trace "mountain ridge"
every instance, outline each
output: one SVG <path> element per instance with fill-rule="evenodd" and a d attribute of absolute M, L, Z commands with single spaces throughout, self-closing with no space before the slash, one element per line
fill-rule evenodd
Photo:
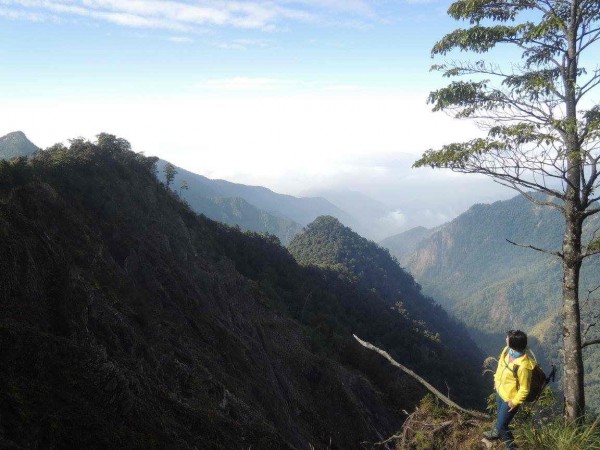
<path fill-rule="evenodd" d="M 379 302 L 377 295 L 332 271 L 300 266 L 276 239 L 238 230 L 197 215 L 154 177 L 156 159 L 131 152 L 128 142 L 103 133 L 96 144 L 74 139 L 68 147 L 58 144 L 25 161 L 12 161 L 0 166 L 0 371 L 0 443 L 15 447 L 94 448 L 190 448 L 223 449 L 253 447 L 264 449 L 297 449 L 312 446 L 334 449 L 358 449 L 364 440 L 375 441 L 394 432 L 402 419 L 401 409 L 414 406 L 423 395 L 422 388 L 358 345 L 350 335 L 356 325 L 364 338 L 378 342 L 394 342 L 393 336 L 411 335 L 415 346 L 434 347 L 395 324 L 405 320 Z M 394 345 L 399 352 L 440 362 L 435 353 L 421 355 L 399 340 Z M 448 360 L 446 374 L 454 376 Z M 360 322 L 366 317 L 376 322 Z"/>
<path fill-rule="evenodd" d="M 430 298 L 423 295 L 420 287 L 409 273 L 402 269 L 395 258 L 389 254 L 388 250 L 361 236 L 342 224 L 338 219 L 330 216 L 323 216 L 318 218 L 306 228 L 304 232 L 296 236 L 288 246 L 290 253 L 302 264 L 331 268 L 343 276 L 354 280 L 359 286 L 371 292 L 391 310 L 400 314 L 408 323 L 404 326 L 440 345 L 433 352 L 438 352 L 438 357 L 444 353 L 444 359 L 455 359 L 445 352 L 450 348 L 462 348 L 465 366 L 474 373 L 478 372 L 483 355 L 468 335 L 466 329 L 450 318 L 441 307 Z M 441 365 L 435 368 L 428 366 L 422 367 L 428 377 L 440 383 L 435 373 L 440 374 L 448 370 Z M 482 388 L 479 384 L 482 380 L 478 378 L 466 384 L 480 393 Z M 402 354 L 405 360 L 419 359 L 418 355 Z M 462 393 L 463 386 L 452 387 Z M 432 350 L 423 350 L 426 354 Z M 404 337 L 408 342 L 411 337 Z"/>
<path fill-rule="evenodd" d="M 15 131 L 0 137 L 0 159 L 9 159 L 17 157 L 29 157 L 40 149 L 30 141 L 22 131 Z"/>
<path fill-rule="evenodd" d="M 241 198 L 256 207 L 271 214 L 275 214 L 294 221 L 304 226 L 311 222 L 319 215 L 335 215 L 342 218 L 347 217 L 346 213 L 322 197 L 295 197 L 290 195 L 277 193 L 263 186 L 244 185 L 220 179 L 211 179 L 202 175 L 196 174 L 185 169 L 177 167 L 178 173 L 175 177 L 175 182 L 187 181 L 191 190 L 193 183 L 204 196 L 215 197 Z M 166 162 L 160 160 L 157 166 L 161 180 L 163 178 L 162 172 Z"/>
<path fill-rule="evenodd" d="M 211 219 L 221 221 L 230 225 L 237 225 L 247 230 L 275 234 L 285 246 L 301 229 L 305 225 L 324 212 L 337 214 L 341 217 L 347 217 L 347 214 L 326 200 L 318 197 L 308 198 L 276 193 L 270 189 L 262 186 L 250 186 L 218 179 L 212 179 L 176 166 L 177 172 L 173 181 L 175 190 L 185 182 L 187 188 L 179 190 L 181 196 L 196 212 L 204 214 Z M 160 159 L 157 164 L 157 176 L 164 181 L 164 167 L 168 162 Z"/>

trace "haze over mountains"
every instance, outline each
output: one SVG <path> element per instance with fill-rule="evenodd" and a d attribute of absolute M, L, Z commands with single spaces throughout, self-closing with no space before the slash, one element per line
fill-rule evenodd
<path fill-rule="evenodd" d="M 385 205 L 357 192 L 323 191 L 323 196 L 330 198 L 332 202 L 319 197 L 300 198 L 276 193 L 263 187 L 242 185 L 221 180 L 213 180 L 179 168 L 172 187 L 193 210 L 215 220 L 247 230 L 275 235 L 301 264 L 316 265 L 326 270 L 305 283 L 320 286 L 317 278 L 334 287 L 336 295 L 319 289 L 323 297 L 336 299 L 329 309 L 323 326 L 323 303 L 313 303 L 314 291 L 303 292 L 298 285 L 290 294 L 288 271 L 302 278 L 297 269 L 274 242 L 266 244 L 257 235 L 248 241 L 229 230 L 223 239 L 245 244 L 224 244 L 228 257 L 236 261 L 236 270 L 244 276 L 256 281 L 276 305 L 301 324 L 328 329 L 329 337 L 346 335 L 360 326 L 352 314 L 372 316 L 377 326 L 390 327 L 394 319 L 384 305 L 402 316 L 404 306 L 398 307 L 394 292 L 402 292 L 402 305 L 409 301 L 407 326 L 419 328 L 426 343 L 438 332 L 444 343 L 452 348 L 461 345 L 448 330 L 458 330 L 444 311 L 423 297 L 411 276 L 399 270 L 390 257 L 344 225 L 349 225 L 361 235 L 369 223 L 356 217 L 371 217 L 372 223 L 388 214 Z M 425 293 L 466 324 L 472 339 L 488 354 L 494 355 L 506 328 L 522 328 L 530 332 L 544 362 L 559 362 L 560 267 L 556 261 L 531 250 L 515 247 L 507 243 L 506 239 L 557 250 L 562 238 L 562 219 L 551 210 L 535 206 L 518 196 L 510 200 L 475 206 L 452 221 L 435 228 L 418 227 L 388 238 L 381 242 L 415 278 Z M 586 361 L 588 404 L 596 410 L 600 404 L 600 356 L 594 347 L 586 350 Z M 37 148 L 21 133 L 11 133 L 10 139 L 0 138 L 0 154 L 30 156 Z M 586 261 L 583 271 L 583 292 L 600 283 L 600 260 L 596 258 Z M 412 357 L 405 347 L 395 347 L 398 334 L 375 335 L 366 328 L 365 333 L 406 359 Z M 430 365 L 431 360 L 414 360 L 417 366 L 431 374 L 444 373 Z M 355 283 L 363 290 L 376 292 L 363 297 L 353 295 L 346 282 Z M 587 237 L 600 226 L 598 217 L 587 223 Z M 157 161 L 157 178 L 164 179 L 163 168 L 167 161 Z M 435 354 L 450 358 L 449 350 L 433 349 Z M 587 311 L 598 307 L 597 299 L 586 303 Z M 323 346 L 322 338 L 316 338 L 311 345 Z M 370 295 L 378 307 L 366 306 Z M 184 180 L 189 189 L 179 189 Z M 418 327 L 419 320 L 431 325 Z M 475 401 L 464 392 L 463 399 Z M 458 331 L 459 340 L 468 339 Z M 401 339 L 410 343 L 410 338 L 404 335 Z M 249 241 L 254 250 L 248 253 Z M 433 381 L 442 382 L 432 374 Z M 426 345 L 435 345 L 435 339 Z"/>
<path fill-rule="evenodd" d="M 202 213 L 215 220 L 219 220 L 232 225 L 236 224 L 251 231 L 266 232 L 276 235 L 285 244 L 306 225 L 320 215 L 333 215 L 343 220 L 349 220 L 349 215 L 323 198 L 318 197 L 310 198 L 301 198 L 276 193 L 264 187 L 243 185 L 222 180 L 213 180 L 201 175 L 195 174 L 178 167 L 174 182 L 175 189 L 185 182 L 188 188 L 179 192 L 195 211 Z M 164 179 L 164 168 L 167 162 L 159 159 L 157 166 L 159 179 Z"/>
<path fill-rule="evenodd" d="M 198 212 L 210 218 L 232 225 L 239 225 L 242 229 L 273 234 L 285 244 L 306 225 L 321 215 L 331 215 L 369 239 L 379 241 L 389 236 L 418 225 L 430 226 L 441 224 L 469 206 L 464 202 L 453 206 L 433 194 L 435 180 L 431 189 L 425 189 L 417 177 L 413 188 L 402 184 L 396 192 L 378 191 L 375 186 L 345 184 L 327 188 L 307 188 L 299 197 L 278 193 L 261 186 L 252 186 L 209 178 L 189 171 L 178 166 L 173 186 L 177 191 L 185 180 L 189 189 L 180 191 L 181 196 Z M 27 140 L 28 144 L 16 153 L 12 150 L 6 150 L 7 158 L 17 154 L 28 155 L 37 147 Z M 159 178 L 164 180 L 163 168 L 168 161 L 160 160 L 157 164 Z M 26 136 L 21 132 L 11 133 L 19 136 L 19 142 Z M 404 156 L 401 162 L 410 167 L 410 161 Z"/>

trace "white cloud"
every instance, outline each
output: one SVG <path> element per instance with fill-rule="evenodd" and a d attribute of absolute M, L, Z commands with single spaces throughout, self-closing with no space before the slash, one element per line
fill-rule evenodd
<path fill-rule="evenodd" d="M 167 39 L 171 42 L 184 44 L 189 43 L 193 43 L 194 41 L 193 39 L 185 36 L 172 36 Z"/>
<path fill-rule="evenodd" d="M 239 78 L 213 81 L 213 88 L 234 90 L 233 95 L 206 95 L 198 93 L 178 97 L 106 98 L 63 98 L 60 102 L 40 99 L 22 99 L 0 103 L 0 135 L 22 129 L 34 143 L 43 147 L 78 136 L 93 139 L 96 134 L 106 131 L 128 139 L 135 150 L 158 156 L 196 173 L 243 183 L 267 186 L 279 192 L 297 195 L 308 190 L 323 188 L 352 188 L 386 204 L 398 211 L 381 220 L 371 233 L 380 237 L 406 226 L 436 224 L 463 211 L 473 203 L 509 197 L 512 193 L 486 179 L 427 169 L 411 169 L 412 164 L 424 150 L 457 140 L 467 139 L 480 132 L 473 124 L 453 120 L 442 114 L 433 114 L 425 103 L 426 94 L 403 93 L 373 94 L 351 91 L 325 93 L 304 91 L 291 95 L 277 88 L 283 81 L 271 78 Z M 435 215 L 426 215 L 426 210 L 435 211 Z"/>
<path fill-rule="evenodd" d="M 262 77 L 231 77 L 233 78 L 217 79 L 211 79 L 196 85 L 197 88 L 212 91 L 260 91 L 280 89 L 293 86 L 298 83 L 293 81 Z"/>
<path fill-rule="evenodd" d="M 357 91 L 361 89 L 361 87 L 356 85 L 345 85 L 339 84 L 341 85 L 331 85 L 325 86 L 325 90 L 329 91 L 340 92 L 346 92 Z"/>
<path fill-rule="evenodd" d="M 366 92 L 368 88 L 356 85 L 346 84 L 338 84 L 319 81 L 311 81 L 266 77 L 244 77 L 240 76 L 220 79 L 211 79 L 195 84 L 194 87 L 205 91 L 246 91 L 250 92 L 255 91 L 279 91 L 287 93 L 293 92 L 297 94 L 305 94 L 312 95 L 316 93 L 322 93 L 323 95 L 334 94 L 343 95 L 351 93 L 358 94 Z"/>
<path fill-rule="evenodd" d="M 355 16 L 370 17 L 374 14 L 367 1 L 359 0 L 275 0 L 269 1 L 199 0 L 195 1 L 171 0 L 0 0 L 2 16 L 28 20 L 45 20 L 52 14 L 68 18 L 84 17 L 89 19 L 110 22 L 121 26 L 143 28 L 156 28 L 183 31 L 194 31 L 210 26 L 224 26 L 249 29 L 274 30 L 284 21 L 311 21 L 318 20 L 332 11 L 350 17 Z"/>
<path fill-rule="evenodd" d="M 219 90 L 234 90 L 232 95 L 207 96 L 200 92 L 177 97 L 109 98 L 63 98 L 60 102 L 38 99 L 7 101 L 0 103 L 0 134 L 21 128 L 44 146 L 79 135 L 90 137 L 101 131 L 112 132 L 132 141 L 137 149 L 172 159 L 183 166 L 224 176 L 256 177 L 256 182 L 264 176 L 289 190 L 306 189 L 306 179 L 328 179 L 337 173 L 377 177 L 386 176 L 390 169 L 429 148 L 438 146 L 451 140 L 472 136 L 477 130 L 473 124 L 455 121 L 442 114 L 433 114 L 425 103 L 426 94 L 373 94 L 351 91 L 331 92 L 302 90 L 296 94 L 286 94 L 288 85 L 297 81 L 272 78 L 236 78 L 210 80 L 203 85 Z M 295 172 L 307 177 L 304 181 L 287 183 L 285 172 Z M 248 90 L 247 95 L 237 95 L 238 90 Z M 397 158 L 402 151 L 409 157 Z M 276 88 L 283 85 L 287 88 L 281 91 Z"/>
<path fill-rule="evenodd" d="M 58 21 L 58 19 L 56 16 L 19 9 L 10 8 L 2 7 L 0 10 L 0 16 L 12 20 L 26 20 L 32 22 Z M 0 1 L 0 6 L 2 3 Z"/>
<path fill-rule="evenodd" d="M 213 42 L 212 45 L 218 48 L 226 49 L 231 50 L 245 50 L 251 47 L 255 47 L 264 48 L 269 46 L 272 41 L 265 39 L 233 39 L 233 40 L 218 42 Z"/>

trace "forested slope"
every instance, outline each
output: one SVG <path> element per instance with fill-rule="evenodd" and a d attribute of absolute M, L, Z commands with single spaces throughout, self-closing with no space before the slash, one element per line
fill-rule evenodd
<path fill-rule="evenodd" d="M 412 345 L 412 350 L 404 351 L 394 348 L 394 341 L 383 344 L 395 351 L 403 362 L 411 364 L 426 378 L 441 386 L 453 373 L 457 376 L 464 377 L 460 383 L 452 383 L 452 389 L 466 397 L 470 389 L 472 394 L 471 401 L 476 403 L 485 388 L 479 376 L 466 381 L 471 375 L 480 371 L 483 355 L 470 338 L 464 326 L 449 317 L 447 313 L 430 298 L 423 295 L 420 287 L 409 273 L 403 270 L 387 250 L 362 237 L 329 215 L 318 218 L 301 233 L 294 238 L 288 247 L 293 256 L 304 265 L 319 267 L 334 271 L 343 279 L 351 280 L 363 289 L 371 293 L 374 298 L 387 309 L 401 315 L 406 324 L 400 326 L 402 335 L 400 341 L 407 344 L 425 338 L 426 347 L 421 344 Z"/>
<path fill-rule="evenodd" d="M 452 394 L 472 404 L 479 373 L 453 371 L 450 358 L 462 349 L 448 349 L 413 329 L 413 319 L 383 306 L 379 295 L 331 270 L 301 267 L 278 242 L 253 233 L 245 233 L 196 215 L 154 177 L 156 159 L 133 153 L 126 141 L 101 134 L 97 144 L 75 139 L 68 148 L 58 145 L 29 158 L 0 162 L 0 416 L 0 446 L 12 448 L 184 448 L 220 449 L 243 448 L 278 449 L 315 448 L 358 449 L 361 441 L 375 441 L 394 432 L 402 420 L 402 409 L 411 410 L 424 390 L 352 341 L 352 330 L 379 345 L 386 344 L 397 357 L 407 359 L 416 369 L 437 368 L 434 381 L 452 386 Z M 471 382 L 471 395 L 463 393 Z"/>

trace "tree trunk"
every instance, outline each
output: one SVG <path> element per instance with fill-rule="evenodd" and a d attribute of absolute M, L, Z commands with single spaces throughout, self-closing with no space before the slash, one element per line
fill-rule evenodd
<path fill-rule="evenodd" d="M 572 0 L 570 19 L 567 35 L 568 45 L 565 70 L 563 74 L 565 87 L 566 125 L 564 132 L 567 167 L 566 177 L 567 185 L 564 204 L 565 210 L 565 232 L 563 242 L 563 297 L 562 328 L 564 360 L 564 376 L 563 380 L 564 396 L 564 416 L 568 421 L 581 423 L 584 419 L 585 405 L 583 360 L 582 356 L 579 293 L 579 281 L 582 262 L 581 241 L 583 222 L 581 207 L 581 173 L 583 164 L 577 125 L 577 82 L 578 74 L 577 45 L 579 26 L 578 18 L 579 4 L 578 0 Z"/>
<path fill-rule="evenodd" d="M 563 244 L 564 259 L 563 264 L 563 306 L 562 319 L 563 327 L 562 331 L 564 358 L 564 374 L 563 378 L 565 417 L 569 422 L 582 422 L 584 418 L 585 403 L 584 388 L 584 374 L 581 341 L 580 310 L 579 299 L 579 283 L 581 263 L 581 242 L 582 222 L 577 213 L 574 205 L 568 205 L 569 198 L 566 203 L 567 210 L 565 234 Z"/>

